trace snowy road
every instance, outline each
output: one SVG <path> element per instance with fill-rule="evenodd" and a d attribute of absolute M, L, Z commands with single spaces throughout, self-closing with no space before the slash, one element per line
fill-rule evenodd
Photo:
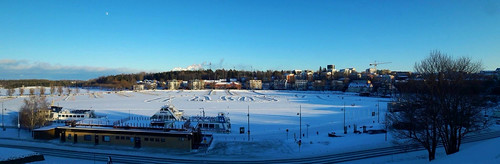
<path fill-rule="evenodd" d="M 0 147 L 4 147 L 31 150 L 45 155 L 52 156 L 77 159 L 101 161 L 105 162 L 108 156 L 112 156 L 114 163 L 337 163 L 383 156 L 424 150 L 423 147 L 415 145 L 409 145 L 395 146 L 380 148 L 349 152 L 337 154 L 324 155 L 320 156 L 304 158 L 267 160 L 230 160 L 208 159 L 203 159 L 203 157 L 198 157 L 201 159 L 186 159 L 172 158 L 156 157 L 136 155 L 125 155 L 113 153 L 105 153 L 80 151 L 65 149 L 30 146 L 26 146 L 11 144 L 0 144 Z M 474 142 L 500 137 L 500 131 L 496 131 L 494 132 L 489 132 L 476 135 L 467 136 L 463 142 L 464 144 Z M 0 142 L 3 143 L 9 143 L 7 142 Z"/>

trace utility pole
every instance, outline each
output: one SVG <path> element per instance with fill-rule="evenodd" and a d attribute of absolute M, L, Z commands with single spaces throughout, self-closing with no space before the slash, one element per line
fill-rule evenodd
<path fill-rule="evenodd" d="M 248 115 L 248 141 L 250 141 L 250 117 L 249 110 L 249 106 L 248 104 L 247 113 L 248 111 L 247 117 Z"/>

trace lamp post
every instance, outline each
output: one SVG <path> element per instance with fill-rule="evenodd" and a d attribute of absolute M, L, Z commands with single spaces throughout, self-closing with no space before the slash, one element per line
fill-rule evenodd
<path fill-rule="evenodd" d="M 347 134 L 347 130 L 345 122 L 346 115 L 345 117 L 346 113 L 345 104 L 344 97 L 342 97 L 343 103 L 344 118 L 344 127 L 343 125 L 344 130 L 344 134 Z"/>
<path fill-rule="evenodd" d="M 301 123 L 302 118 L 301 115 L 301 104 L 299 107 L 299 113 L 296 114 L 299 115 L 299 139 L 303 138 L 302 137 L 302 135 L 301 128 L 302 128 Z"/>
<path fill-rule="evenodd" d="M 20 138 L 20 111 L 18 111 L 18 120 L 17 118 L 18 122 L 18 138 Z"/>
<path fill-rule="evenodd" d="M 4 123 L 4 109 L 5 111 L 4 107 L 4 103 L 2 101 L 2 109 L 1 107 L 2 113 L 2 126 L 4 132 L 6 129 Z"/>
<path fill-rule="evenodd" d="M 248 134 L 247 132 L 248 136 L 248 141 L 250 141 L 250 119 L 249 108 L 249 104 L 247 109 L 248 123 Z"/>

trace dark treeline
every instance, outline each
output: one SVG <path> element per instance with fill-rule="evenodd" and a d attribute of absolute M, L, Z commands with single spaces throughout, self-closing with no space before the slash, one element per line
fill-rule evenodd
<path fill-rule="evenodd" d="M 0 80 L 0 85 L 5 88 L 16 88 L 24 86 L 42 86 L 46 87 L 55 86 L 75 86 L 75 84 L 80 83 L 81 83 L 81 81 L 67 80 L 56 80 L 56 81 L 41 79 L 25 79 L 21 80 Z"/>

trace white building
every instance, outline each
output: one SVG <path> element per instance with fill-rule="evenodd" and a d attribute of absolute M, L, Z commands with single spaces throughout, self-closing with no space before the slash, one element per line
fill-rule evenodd
<path fill-rule="evenodd" d="M 249 89 L 256 90 L 261 90 L 262 88 L 262 81 L 260 80 L 249 80 Z"/>

